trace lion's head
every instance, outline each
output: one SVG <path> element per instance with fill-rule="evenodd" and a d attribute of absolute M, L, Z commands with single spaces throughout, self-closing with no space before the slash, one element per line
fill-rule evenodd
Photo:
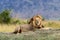
<path fill-rule="evenodd" d="M 34 16 L 30 19 L 29 24 L 32 24 L 33 27 L 38 28 L 42 28 L 43 27 L 42 24 L 42 17 L 39 15 L 35 15 L 37 16 Z"/>

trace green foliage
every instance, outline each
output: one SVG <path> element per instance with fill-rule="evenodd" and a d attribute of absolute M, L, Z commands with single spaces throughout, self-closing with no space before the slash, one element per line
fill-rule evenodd
<path fill-rule="evenodd" d="M 5 10 L 1 12 L 0 15 L 0 23 L 10 23 L 11 18 L 10 15 L 10 11 L 9 10 Z"/>
<path fill-rule="evenodd" d="M 23 20 L 17 19 L 12 19 L 11 22 L 11 24 L 27 24 L 28 23 L 27 20 Z"/>
<path fill-rule="evenodd" d="M 0 40 L 60 40 L 60 30 L 53 30 L 55 31 L 51 30 L 38 30 L 40 31 L 31 32 L 27 32 L 19 34 L 15 35 L 17 34 L 10 34 L 0 33 Z M 58 31 L 58 35 L 57 33 Z"/>
<path fill-rule="evenodd" d="M 12 23 L 15 24 L 20 24 L 20 20 L 16 20 L 14 21 L 13 19 Z"/>
<path fill-rule="evenodd" d="M 21 21 L 17 20 L 16 19 L 15 23 L 19 23 Z"/>
<path fill-rule="evenodd" d="M 42 18 L 43 22 L 45 19 L 43 16 Z"/>
<path fill-rule="evenodd" d="M 20 24 L 27 24 L 27 20 L 20 20 Z"/>

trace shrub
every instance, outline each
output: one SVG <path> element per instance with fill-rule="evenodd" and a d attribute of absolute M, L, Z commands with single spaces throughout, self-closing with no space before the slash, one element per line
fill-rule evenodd
<path fill-rule="evenodd" d="M 0 15 L 0 23 L 10 23 L 11 18 L 10 15 L 10 11 L 9 10 L 5 10 L 1 12 Z"/>

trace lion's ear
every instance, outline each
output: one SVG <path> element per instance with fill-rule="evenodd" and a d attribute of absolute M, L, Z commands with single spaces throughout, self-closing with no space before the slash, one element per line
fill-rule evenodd
<path fill-rule="evenodd" d="M 29 25 L 33 20 L 33 18 L 31 18 L 28 23 Z"/>
<path fill-rule="evenodd" d="M 31 21 L 33 21 L 33 18 L 31 18 Z"/>

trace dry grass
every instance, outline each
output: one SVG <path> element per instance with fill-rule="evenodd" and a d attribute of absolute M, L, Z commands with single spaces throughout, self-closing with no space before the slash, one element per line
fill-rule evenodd
<path fill-rule="evenodd" d="M 0 24 L 0 32 L 10 32 L 14 31 L 14 29 L 18 26 L 20 26 L 18 24 L 14 25 L 15 24 L 8 24 L 10 25 L 4 24 Z M 60 28 L 60 21 L 43 21 L 43 25 L 46 27 L 58 28 Z"/>
<path fill-rule="evenodd" d="M 58 28 L 60 28 L 60 21 L 43 21 L 43 25 L 46 27 Z"/>
<path fill-rule="evenodd" d="M 10 25 L 4 24 L 0 24 L 0 32 L 10 32 L 14 31 L 14 29 L 19 25 L 13 25 L 15 24 Z"/>
<path fill-rule="evenodd" d="M 15 27 L 20 26 L 18 24 L 14 25 L 15 24 L 8 24 L 10 25 L 4 24 L 0 24 L 0 40 L 9 40 L 7 39 L 12 40 L 60 40 L 60 30 L 59 29 L 57 30 L 53 29 L 55 30 L 38 30 L 34 32 L 29 32 L 18 34 L 10 34 L 12 35 L 3 33 L 4 32 L 10 32 L 14 31 Z M 60 28 L 60 21 L 45 21 L 44 20 L 43 25 L 46 27 L 59 28 Z"/>

